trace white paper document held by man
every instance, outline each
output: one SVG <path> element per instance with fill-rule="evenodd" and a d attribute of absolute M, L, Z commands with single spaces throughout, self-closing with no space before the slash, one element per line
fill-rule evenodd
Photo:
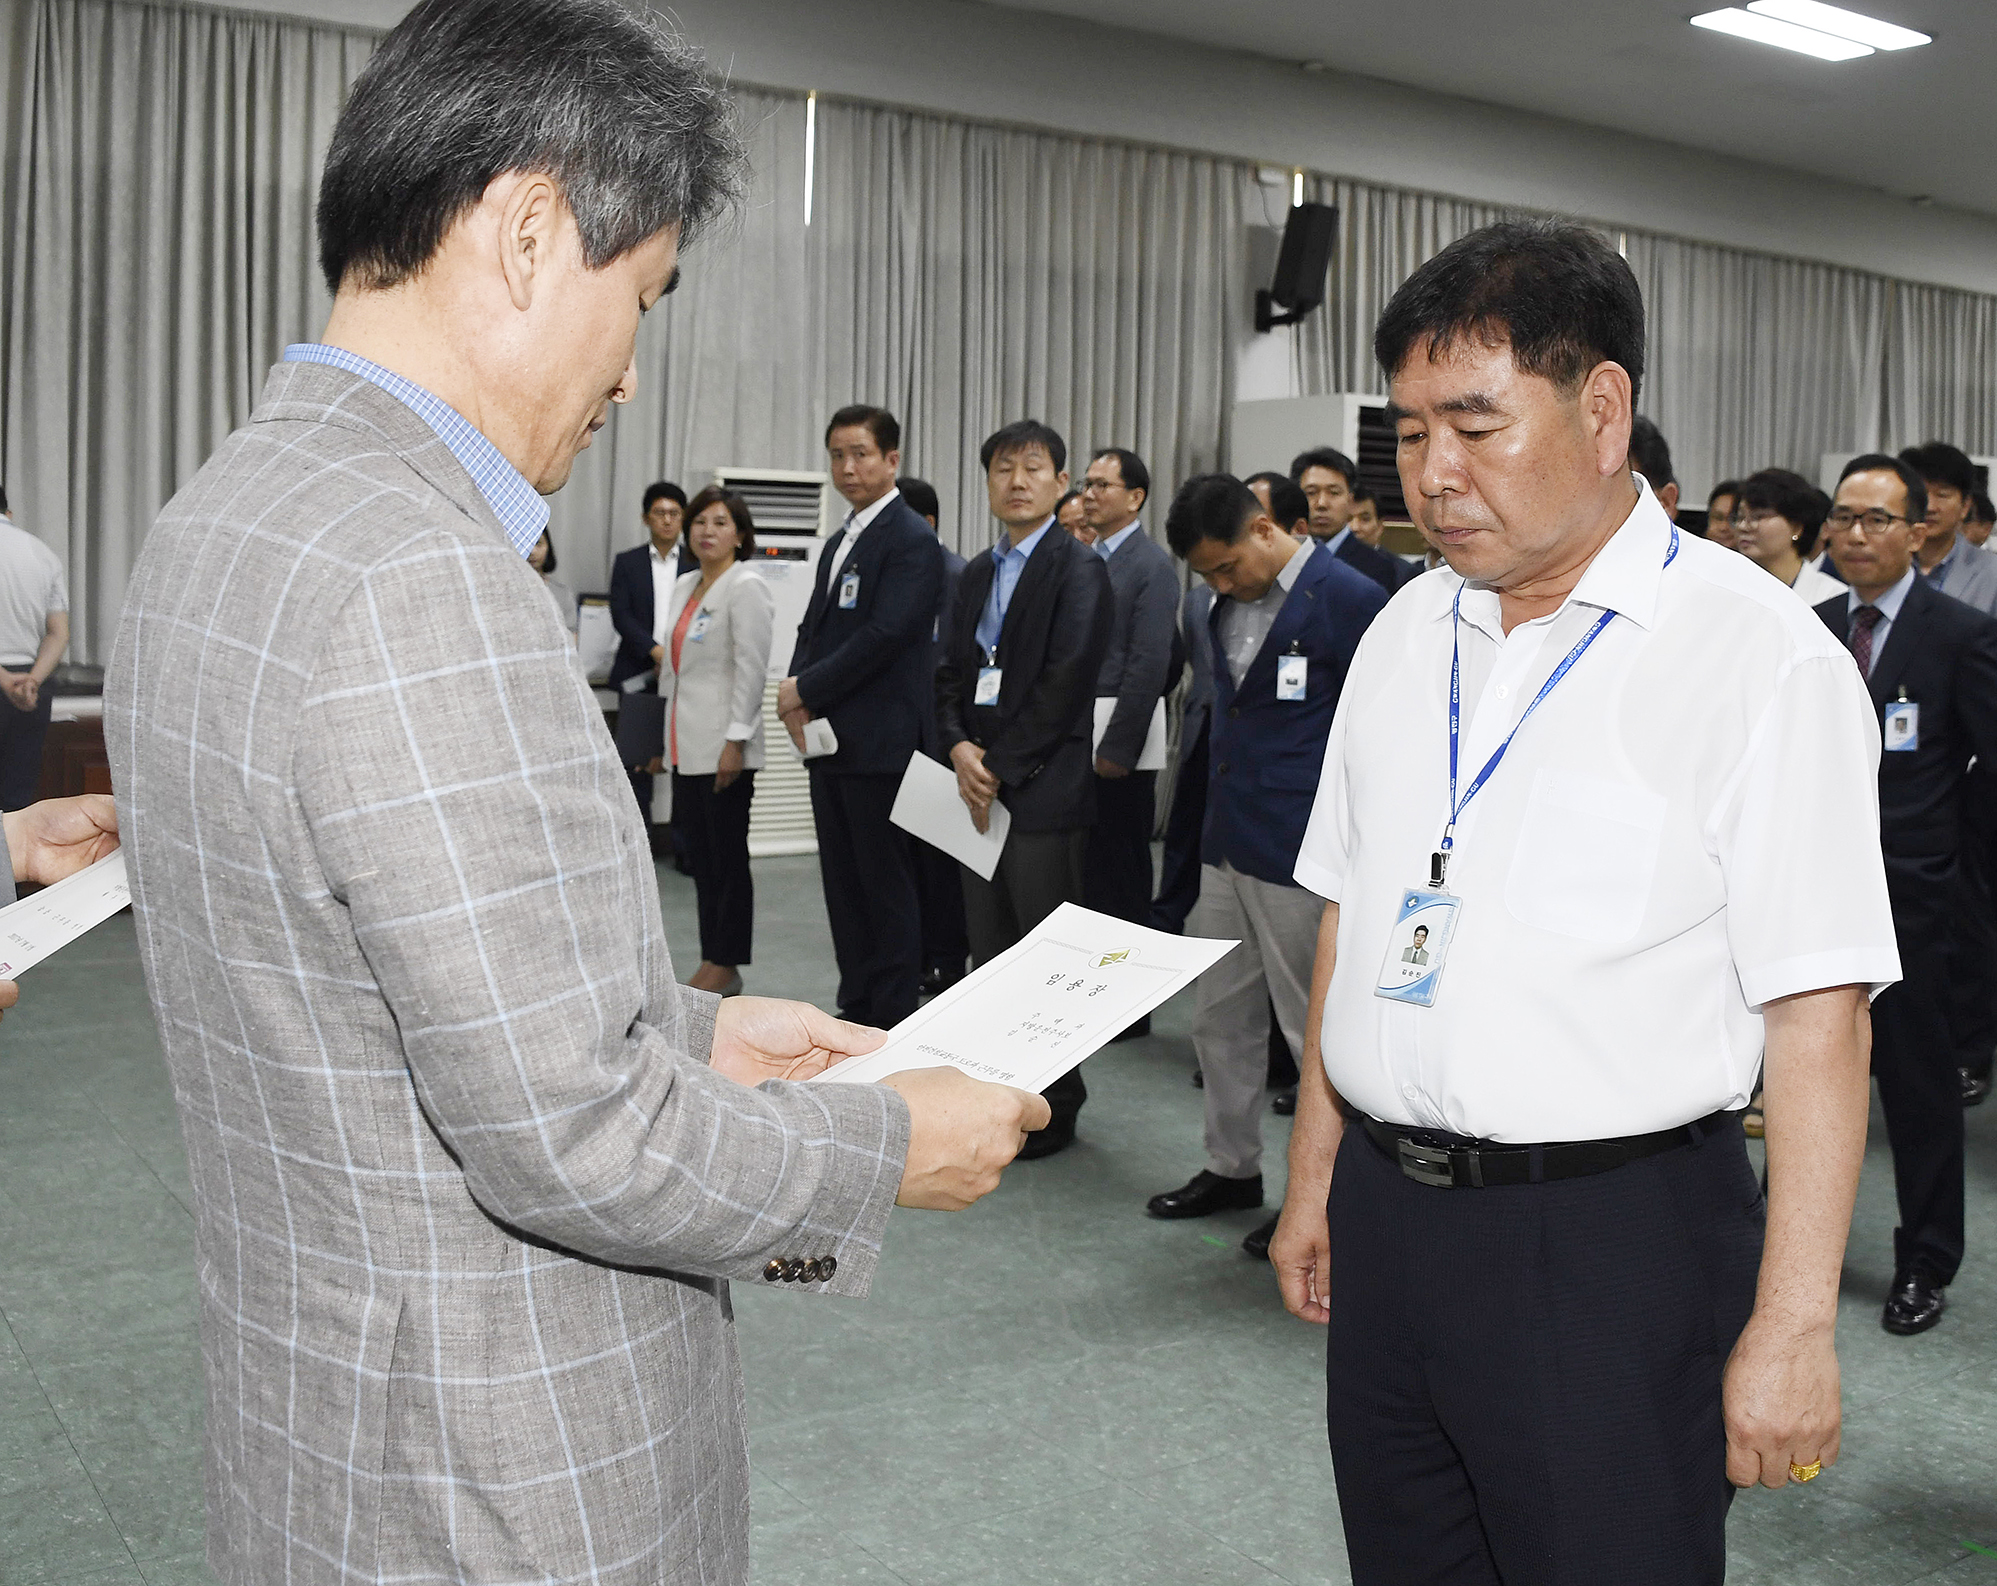
<path fill-rule="evenodd" d="M 0 909 L 0 979 L 13 979 L 111 917 L 131 901 L 124 856 L 121 849 L 27 898 Z"/>
<path fill-rule="evenodd" d="M 1110 1041 L 1117 1033 L 1164 1002 L 1239 944 L 1235 941 L 1178 936 L 1145 928 L 1072 904 L 1064 904 L 1024 938 L 893 1028 L 882 1049 L 831 1067 L 811 1082 L 871 1083 L 909 1069 L 956 1065 L 974 1077 L 1038 1092 Z"/>
<path fill-rule="evenodd" d="M 994 873 L 1010 827 L 1010 811 L 996 799 L 989 808 L 987 832 L 979 834 L 959 791 L 956 773 L 919 751 L 912 754 L 889 816 L 893 824 L 937 848 L 989 881 Z"/>
<path fill-rule="evenodd" d="M 1131 769 L 1137 771 L 1160 771 L 1166 766 L 1167 728 L 1164 700 L 1160 699 L 1154 705 L 1147 731 L 1137 762 Z M 1098 754 L 1118 702 L 1114 696 L 1105 696 L 1096 698 L 1094 705 L 1092 747 Z"/>

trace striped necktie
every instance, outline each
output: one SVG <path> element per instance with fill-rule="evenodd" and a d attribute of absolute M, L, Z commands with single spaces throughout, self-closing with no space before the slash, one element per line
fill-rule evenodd
<path fill-rule="evenodd" d="M 1876 606 L 1867 604 L 1859 607 L 1852 615 L 1852 629 L 1850 637 L 1850 648 L 1863 678 L 1869 678 L 1873 661 L 1874 631 L 1885 614 Z"/>

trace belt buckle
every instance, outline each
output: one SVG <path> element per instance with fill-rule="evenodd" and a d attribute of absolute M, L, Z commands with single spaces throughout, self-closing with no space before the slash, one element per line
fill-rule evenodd
<path fill-rule="evenodd" d="M 1445 1148 L 1425 1146 L 1404 1138 L 1398 1138 L 1396 1144 L 1399 1166 L 1404 1175 L 1417 1182 L 1436 1187 L 1453 1188 L 1456 1182 L 1449 1151 Z"/>

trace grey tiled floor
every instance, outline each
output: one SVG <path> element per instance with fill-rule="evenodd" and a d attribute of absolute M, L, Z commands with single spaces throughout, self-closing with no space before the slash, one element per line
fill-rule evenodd
<path fill-rule="evenodd" d="M 1322 1433 L 1319 1335 L 1282 1315 L 1269 1275 L 1235 1248 L 1255 1214 L 1167 1225 L 1142 1216 L 1143 1197 L 1184 1180 L 1200 1161 L 1184 998 L 1157 1019 L 1158 1034 L 1091 1059 L 1081 1142 L 1063 1156 L 1015 1168 L 995 1197 L 959 1217 L 897 1213 L 876 1293 L 864 1304 L 737 1291 L 751 1415 L 757 1579 L 765 1584 L 1167 1583 L 1344 1582 L 1346 1574 Z M 0 1037 L 0 1582 L 209 1584 L 201 1553 L 200 1409 L 188 1182 L 172 1103 L 138 973 L 129 918 L 117 920 L 30 975 Z M 1847 1401 L 1846 1462 L 1809 1489 L 1747 1495 L 1734 1507 L 1731 1580 L 1773 1585 L 1997 1582 L 1997 1104 L 1971 1115 L 1970 1259 L 1942 1328 L 1917 1340 L 1889 1339 L 1876 1324 L 1889 1267 L 1890 1173 L 1881 1145 L 1870 1154 L 1848 1263 L 1841 1343 Z M 761 948 L 749 988 L 830 1003 L 833 977 L 812 860 L 759 862 Z M 691 884 L 668 872 L 661 885 L 671 938 L 693 940 Z M 1285 1126 L 1271 1119 L 1272 1160 L 1280 1165 Z"/>

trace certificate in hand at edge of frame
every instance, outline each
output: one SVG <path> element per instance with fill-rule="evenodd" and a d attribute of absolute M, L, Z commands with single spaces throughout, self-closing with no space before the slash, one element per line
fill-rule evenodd
<path fill-rule="evenodd" d="M 122 848 L 66 878 L 0 910 L 0 979 L 13 979 L 111 917 L 131 901 Z"/>
<path fill-rule="evenodd" d="M 1010 828 L 1010 810 L 995 800 L 989 808 L 988 832 L 979 834 L 959 793 L 956 773 L 918 750 L 912 753 L 889 817 L 892 823 L 950 856 L 989 881 L 994 874 Z"/>
<path fill-rule="evenodd" d="M 1130 1023 L 1153 1010 L 1238 945 L 1237 941 L 1177 936 L 1139 926 L 1068 903 L 1058 909 L 1019 942 L 897 1025 L 882 1048 L 829 1068 L 809 1082 L 870 1083 L 910 1069 L 955 1065 L 976 1077 L 1037 1092 L 1101 1048 Z"/>

